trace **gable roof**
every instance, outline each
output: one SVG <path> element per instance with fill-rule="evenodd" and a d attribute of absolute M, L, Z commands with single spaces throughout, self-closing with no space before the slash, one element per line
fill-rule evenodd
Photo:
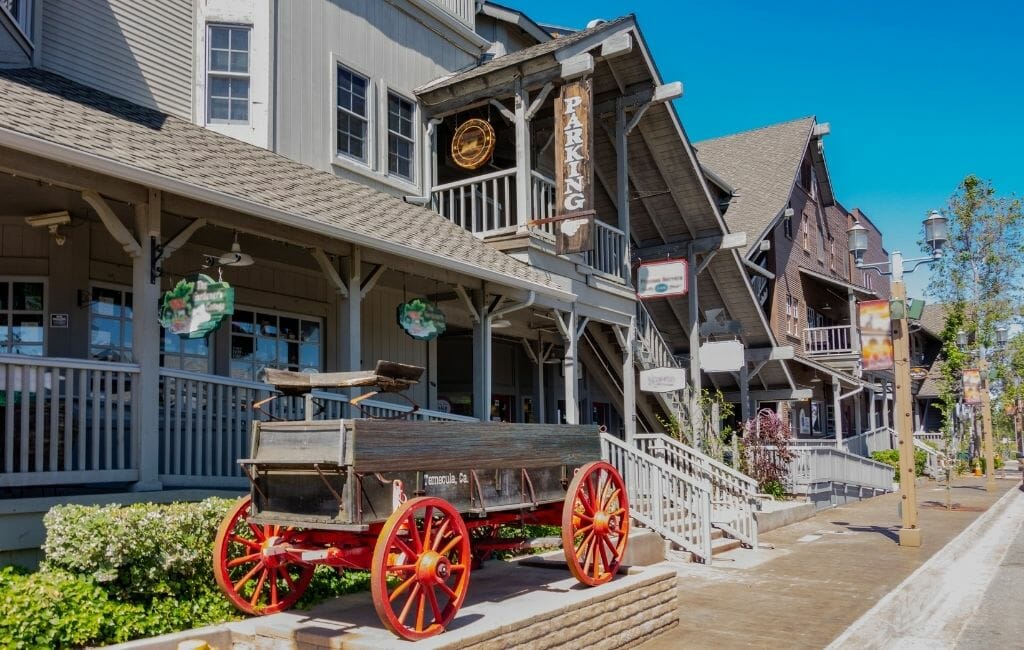
<path fill-rule="evenodd" d="M 945 304 L 940 303 L 938 304 L 926 304 L 921 317 L 918 321 L 923 331 L 937 339 L 941 340 L 948 312 L 947 308 Z"/>
<path fill-rule="evenodd" d="M 745 255 L 758 243 L 788 204 L 799 168 L 812 133 L 816 118 L 809 116 L 795 120 L 695 143 L 698 158 L 701 164 L 734 188 L 734 194 L 724 217 L 731 232 L 746 232 L 748 244 Z"/>
<path fill-rule="evenodd" d="M 0 69 L 0 145 L 80 166 L 159 189 L 236 210 L 357 245 L 364 245 L 508 286 L 537 292 L 570 301 L 574 298 L 549 275 L 492 248 L 434 212 L 369 187 L 299 163 L 259 147 L 214 132 L 178 118 L 119 99 L 54 74 L 34 69 Z"/>
<path fill-rule="evenodd" d="M 553 36 L 523 12 L 519 10 L 496 3 L 490 0 L 479 4 L 478 12 L 495 19 L 515 26 L 533 38 L 539 43 L 551 40 Z"/>

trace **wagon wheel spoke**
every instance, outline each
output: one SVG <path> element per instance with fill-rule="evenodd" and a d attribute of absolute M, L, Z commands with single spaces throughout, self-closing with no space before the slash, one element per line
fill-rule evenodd
<path fill-rule="evenodd" d="M 401 504 L 382 526 L 371 562 L 371 584 L 374 606 L 384 625 L 398 636 L 411 640 L 426 638 L 444 630 L 454 617 L 466 596 L 470 569 L 470 534 L 458 512 L 444 500 L 434 497 L 417 497 Z M 397 574 L 402 578 L 397 585 L 386 577 Z M 420 527 L 406 532 L 411 522 L 419 522 Z"/>
<path fill-rule="evenodd" d="M 278 555 L 270 566 L 264 558 L 261 542 L 280 534 L 284 540 L 301 535 L 301 530 L 276 526 L 260 526 L 248 521 L 251 502 L 247 497 L 236 504 L 221 523 L 214 543 L 213 565 L 216 582 L 228 599 L 239 609 L 248 614 L 267 614 L 287 609 L 299 599 L 312 578 L 313 566 L 291 560 L 287 555 Z"/>
<path fill-rule="evenodd" d="M 596 585 L 609 581 L 617 571 L 624 553 L 629 529 L 629 509 L 624 483 L 615 468 L 603 461 L 597 461 L 583 466 L 578 470 L 568 488 L 562 518 L 562 540 L 568 566 L 575 577 L 581 582 L 588 585 Z"/>

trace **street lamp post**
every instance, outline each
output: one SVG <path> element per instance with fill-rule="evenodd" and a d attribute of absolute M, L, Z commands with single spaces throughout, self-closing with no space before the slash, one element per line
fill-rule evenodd
<path fill-rule="evenodd" d="M 981 382 L 982 453 L 985 460 L 986 481 L 985 485 L 986 491 L 996 491 L 994 459 L 994 447 L 989 379 L 989 368 L 987 354 L 984 349 L 979 349 L 977 353 L 979 371 Z M 1006 344 L 1008 329 L 1004 326 L 998 326 L 996 330 L 996 345 L 999 349 Z M 957 335 L 957 345 L 966 352 L 968 341 L 967 333 L 961 330 Z"/>
<path fill-rule="evenodd" d="M 919 547 L 921 543 L 921 533 L 918 522 L 911 391 L 909 342 L 907 309 L 905 308 L 906 292 L 903 276 L 914 271 L 919 265 L 931 263 L 941 256 L 941 250 L 947 239 L 947 219 L 934 210 L 924 221 L 925 238 L 932 249 L 932 256 L 905 260 L 899 251 L 891 252 L 888 262 L 867 264 L 862 261 L 867 248 L 867 229 L 856 222 L 847 232 L 849 252 L 853 254 L 858 268 L 871 268 L 883 276 L 890 276 L 890 301 L 902 303 L 904 307 L 892 321 L 892 334 L 894 354 L 895 421 L 898 437 L 902 527 L 899 533 L 899 545 L 907 547 Z M 909 270 L 904 269 L 904 264 L 914 264 Z"/>

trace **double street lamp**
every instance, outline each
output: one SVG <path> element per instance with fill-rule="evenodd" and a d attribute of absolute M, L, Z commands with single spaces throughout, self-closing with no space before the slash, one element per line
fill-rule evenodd
<path fill-rule="evenodd" d="M 917 513 L 910 369 L 910 359 L 907 309 L 905 308 L 906 292 L 903 276 L 912 272 L 922 265 L 931 263 L 940 258 L 942 249 L 948 238 L 948 219 L 935 210 L 923 222 L 926 243 L 932 248 L 932 255 L 924 257 L 905 259 L 900 251 L 892 251 L 887 262 L 875 263 L 864 263 L 863 258 L 868 248 L 868 230 L 857 222 L 847 231 L 849 252 L 853 255 L 858 268 L 873 269 L 881 276 L 890 276 L 890 301 L 901 303 L 904 308 L 895 312 L 891 322 L 894 358 L 895 412 L 895 423 L 898 436 L 902 528 L 899 532 L 899 542 L 900 546 L 915 547 L 922 545 Z"/>

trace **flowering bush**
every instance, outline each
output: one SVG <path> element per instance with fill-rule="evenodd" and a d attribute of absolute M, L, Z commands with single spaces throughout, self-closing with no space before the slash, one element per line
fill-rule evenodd
<path fill-rule="evenodd" d="M 233 502 L 227 499 L 211 498 L 198 503 L 149 504 L 94 506 L 66 505 L 54 507 L 43 518 L 48 534 L 43 548 L 45 555 L 43 570 L 62 570 L 90 578 L 114 596 L 131 600 L 141 600 L 163 595 L 190 598 L 215 587 L 211 567 L 211 547 L 218 527 Z"/>
<path fill-rule="evenodd" d="M 757 480 L 761 491 L 768 493 L 779 492 L 784 484 L 788 471 L 788 464 L 796 455 L 789 447 L 791 431 L 787 422 L 770 409 L 763 409 L 754 417 L 743 424 L 743 471 Z"/>

